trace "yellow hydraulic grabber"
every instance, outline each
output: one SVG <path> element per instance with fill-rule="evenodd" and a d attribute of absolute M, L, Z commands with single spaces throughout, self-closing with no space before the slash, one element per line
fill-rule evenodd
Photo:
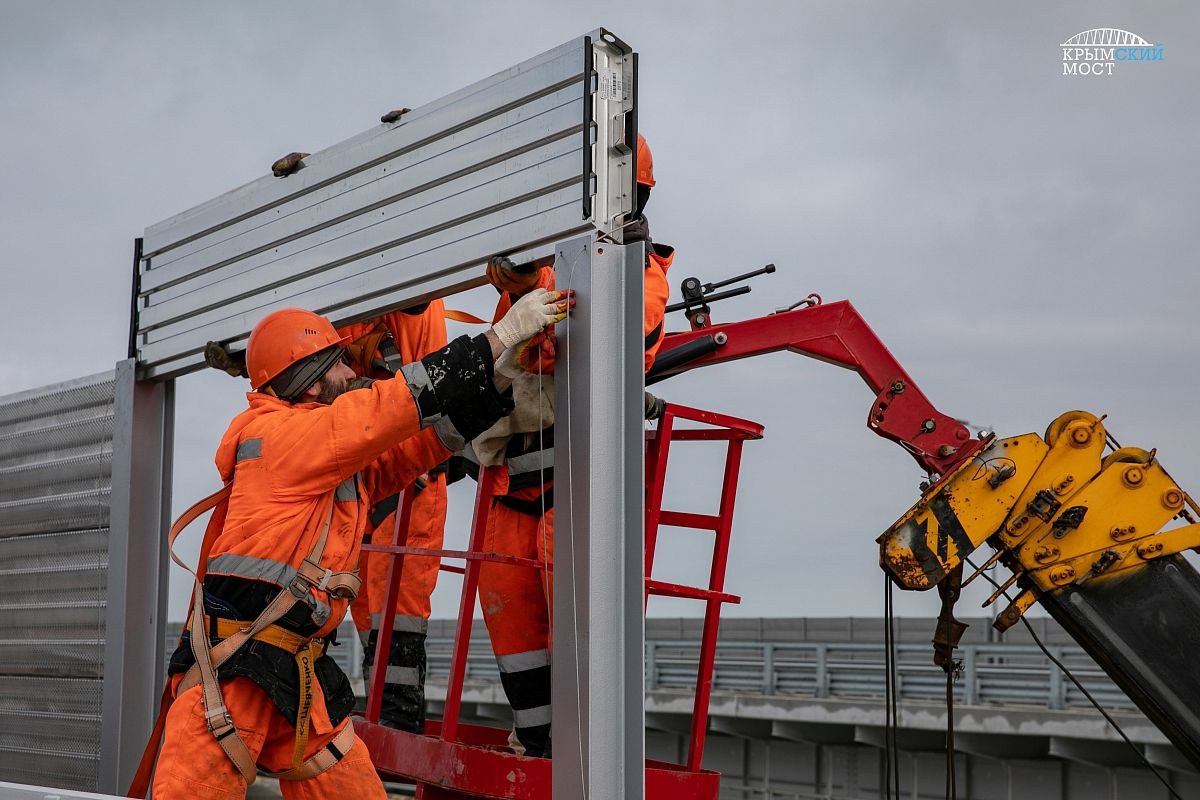
<path fill-rule="evenodd" d="M 993 625 L 1002 632 L 1012 626 L 1037 601 L 1080 643 L 1188 758 L 1200 765 L 1200 675 L 1194 660 L 1200 653 L 1200 576 L 1181 554 L 1200 545 L 1197 505 L 1160 465 L 1153 450 L 1117 446 L 1105 430 L 1102 419 L 1083 411 L 1070 411 L 1057 418 L 1042 436 L 1031 434 L 989 441 L 977 454 L 933 486 L 904 516 L 879 537 L 881 565 L 899 587 L 916 590 L 931 589 L 967 561 L 968 556 L 985 541 L 994 551 L 962 580 L 964 587 L 997 561 L 1012 573 L 984 604 L 991 604 L 1015 585 L 1017 593 Z"/>

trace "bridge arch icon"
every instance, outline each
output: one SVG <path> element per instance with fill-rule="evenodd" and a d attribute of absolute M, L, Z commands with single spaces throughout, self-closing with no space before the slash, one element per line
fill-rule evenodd
<path fill-rule="evenodd" d="M 1061 44 L 1063 47 L 1080 45 L 1095 46 L 1099 45 L 1108 46 L 1151 46 L 1151 44 L 1138 35 L 1121 29 L 1109 28 L 1097 28 L 1080 32 Z"/>

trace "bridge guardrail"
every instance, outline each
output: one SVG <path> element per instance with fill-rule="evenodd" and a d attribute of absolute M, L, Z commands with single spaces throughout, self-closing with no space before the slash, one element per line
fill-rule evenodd
<path fill-rule="evenodd" d="M 789 643 L 723 642 L 718 646 L 714 674 L 714 690 L 770 695 L 792 695 L 828 699 L 884 699 L 884 653 L 882 644 L 856 643 Z M 955 701 L 967 705 L 1021 706 L 1057 710 L 1091 706 L 1081 691 L 1034 646 L 998 644 L 963 645 L 955 653 L 962 662 L 962 673 L 955 685 Z M 694 690 L 699 641 L 646 641 L 646 690 L 664 689 Z M 897 683 L 901 702 L 942 702 L 945 695 L 945 673 L 932 664 L 929 644 L 901 644 L 897 646 Z M 1052 645 L 1051 650 L 1105 708 L 1133 711 L 1136 707 L 1080 647 Z M 468 656 L 468 680 L 495 682 L 500 678 L 487 641 L 473 641 Z M 428 641 L 430 677 L 443 679 L 448 673 L 452 639 L 432 638 Z"/>

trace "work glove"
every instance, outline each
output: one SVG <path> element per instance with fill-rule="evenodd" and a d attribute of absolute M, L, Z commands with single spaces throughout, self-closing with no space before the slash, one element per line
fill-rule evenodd
<path fill-rule="evenodd" d="M 574 300 L 570 299 L 568 291 L 549 291 L 544 288 L 539 287 L 518 299 L 500 321 L 495 324 L 492 329 L 505 347 L 510 348 L 533 337 L 547 327 L 564 319 L 567 315 L 568 308 L 574 305 Z"/>
<path fill-rule="evenodd" d="M 210 341 L 206 344 L 204 355 L 206 366 L 223 371 L 233 377 L 248 377 L 245 359 L 245 352 L 231 352 L 219 342 Z"/>
<path fill-rule="evenodd" d="M 504 350 L 496 361 L 494 367 L 495 373 L 513 380 L 517 378 L 525 371 L 519 359 L 520 353 L 520 347 L 514 346 Z"/>
<path fill-rule="evenodd" d="M 486 276 L 489 282 L 502 292 L 509 292 L 515 295 L 521 295 L 527 293 L 536 283 L 538 279 L 538 271 L 532 262 L 518 265 L 505 256 L 492 256 L 487 263 Z"/>
<path fill-rule="evenodd" d="M 649 250 L 651 243 L 649 227 L 647 218 L 643 215 L 626 222 L 623 227 L 623 243 L 628 244 L 635 242 L 642 241 L 647 242 L 647 250 Z"/>
<path fill-rule="evenodd" d="M 655 396 L 648 391 L 644 391 L 645 411 L 645 420 L 656 420 L 661 417 L 666 405 L 665 401 Z"/>
<path fill-rule="evenodd" d="M 524 371 L 531 373 L 549 375 L 554 373 L 556 338 L 551 327 L 516 348 L 517 354 L 517 362 Z"/>

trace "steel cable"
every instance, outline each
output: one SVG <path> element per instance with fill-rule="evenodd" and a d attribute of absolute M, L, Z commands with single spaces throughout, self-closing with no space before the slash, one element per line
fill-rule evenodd
<path fill-rule="evenodd" d="M 1133 743 L 1120 726 L 1073 674 L 1059 659 L 1052 654 L 1037 635 L 1032 626 L 1023 615 L 1021 620 L 1035 643 L 1046 657 L 1063 672 L 1121 737 L 1142 762 L 1164 786 L 1172 797 L 1178 800 L 1184 800 L 1170 783 L 1146 757 L 1144 753 Z M 986 572 L 982 575 L 999 590 L 999 584 Z M 969 558 L 965 561 L 978 572 L 978 568 Z M 1012 599 L 1005 590 L 1002 595 L 1011 603 Z"/>

